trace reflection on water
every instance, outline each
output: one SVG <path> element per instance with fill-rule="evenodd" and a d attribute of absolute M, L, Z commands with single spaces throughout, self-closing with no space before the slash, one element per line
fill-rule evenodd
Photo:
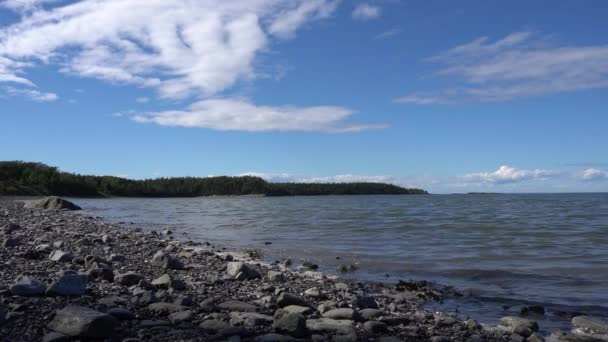
<path fill-rule="evenodd" d="M 608 266 L 608 194 L 528 194 L 524 195 L 443 195 L 421 196 L 348 196 L 267 198 L 261 197 L 219 197 L 180 199 L 76 199 L 77 203 L 87 211 L 115 222 L 133 222 L 138 226 L 157 229 L 168 225 L 178 236 L 185 232 L 192 239 L 212 241 L 230 246 L 262 248 L 267 256 L 277 259 L 285 257 L 312 259 L 330 271 L 342 263 L 358 262 L 360 267 L 353 277 L 382 281 L 406 278 L 433 280 L 479 296 L 509 300 L 514 299 L 574 306 L 608 306 Z"/>

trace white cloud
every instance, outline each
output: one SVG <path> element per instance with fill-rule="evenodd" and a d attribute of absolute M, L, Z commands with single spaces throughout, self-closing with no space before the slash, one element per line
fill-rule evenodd
<path fill-rule="evenodd" d="M 24 87 L 36 87 L 24 74 L 30 68 L 41 64 L 56 66 L 62 73 L 117 83 L 157 89 L 160 97 L 175 99 L 193 97 L 197 100 L 186 110 L 172 110 L 133 116 L 134 120 L 172 126 L 203 127 L 222 130 L 242 130 L 253 131 L 286 130 L 342 132 L 362 130 L 379 126 L 345 124 L 341 121 L 352 114 L 351 109 L 329 106 L 297 107 L 280 106 L 276 107 L 257 106 L 241 99 L 213 99 L 244 81 L 250 81 L 260 76 L 254 68 L 257 58 L 268 50 L 272 40 L 292 38 L 297 30 L 310 22 L 330 17 L 340 0 L 258 0 L 236 1 L 212 0 L 104 0 L 83 0 L 67 4 L 57 4 L 49 0 L 9 0 L 1 4 L 17 11 L 27 10 L 18 23 L 0 29 L 0 82 L 12 82 Z M 40 8 L 41 3 L 48 3 L 45 9 Z"/>
<path fill-rule="evenodd" d="M 0 2 L 0 7 L 4 7 L 12 10 L 19 11 L 29 11 L 40 8 L 42 5 L 52 3 L 59 2 L 63 0 L 6 0 Z"/>
<path fill-rule="evenodd" d="M 514 183 L 531 180 L 545 180 L 554 177 L 559 176 L 561 173 L 557 171 L 540 169 L 529 170 L 521 169 L 517 169 L 504 165 L 494 172 L 481 172 L 468 174 L 461 178 L 466 181 L 471 182 L 486 183 L 499 184 Z"/>
<path fill-rule="evenodd" d="M 19 96 L 26 97 L 34 101 L 41 102 L 50 102 L 55 101 L 59 99 L 58 95 L 53 93 L 43 92 L 33 89 L 25 89 L 17 88 L 9 86 L 6 86 L 1 88 L 3 91 L 3 93 L 9 96 Z"/>
<path fill-rule="evenodd" d="M 295 182 L 300 183 L 354 183 L 358 182 L 377 183 L 382 183 L 397 184 L 398 180 L 391 176 L 369 176 L 361 175 L 345 174 L 330 176 L 316 176 L 296 175 L 285 173 L 270 173 L 249 172 L 238 175 L 241 176 L 253 176 L 262 178 L 270 182 L 282 182 L 291 183 Z"/>
<path fill-rule="evenodd" d="M 487 37 L 480 37 L 468 43 L 451 49 L 428 59 L 428 61 L 439 64 L 441 68 L 436 72 L 437 76 L 454 78 L 455 86 L 437 91 L 412 93 L 395 100 L 394 102 L 420 104 L 441 104 L 463 102 L 492 102 L 600 88 L 608 88 L 608 45 L 573 46 L 552 44 L 546 38 L 532 32 L 517 32 L 493 42 Z"/>
<path fill-rule="evenodd" d="M 356 5 L 352 13 L 352 19 L 365 21 L 379 18 L 381 14 L 381 10 L 380 7 L 364 3 Z"/>
<path fill-rule="evenodd" d="M 581 174 L 581 178 L 586 181 L 608 180 L 608 171 L 605 171 L 593 168 L 591 168 L 584 170 Z"/>
<path fill-rule="evenodd" d="M 148 103 L 151 100 L 147 97 L 138 97 L 137 99 L 136 97 L 136 102 L 142 104 Z"/>
<path fill-rule="evenodd" d="M 216 130 L 272 131 L 314 131 L 337 132 L 354 132 L 377 128 L 384 128 L 384 125 L 359 125 L 347 123 L 343 121 L 353 114 L 350 109 L 332 106 L 304 107 L 283 106 L 285 107 L 258 106 L 244 99 L 232 99 L 227 98 L 202 100 L 193 104 L 186 110 L 175 110 L 159 112 L 139 113 L 130 116 L 135 122 L 152 123 L 164 126 L 191 127 L 208 128 Z"/>

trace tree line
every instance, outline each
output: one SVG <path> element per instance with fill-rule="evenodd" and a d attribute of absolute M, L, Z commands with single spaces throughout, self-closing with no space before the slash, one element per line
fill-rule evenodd
<path fill-rule="evenodd" d="M 0 162 L 0 195 L 32 196 L 49 195 L 79 197 L 100 197 L 107 196 L 130 197 L 180 197 L 250 195 L 285 196 L 340 195 L 391 194 L 427 194 L 425 190 L 404 188 L 392 184 L 374 183 L 269 183 L 261 178 L 252 176 L 232 177 L 227 176 L 198 178 L 192 177 L 159 178 L 155 179 L 135 180 L 111 176 L 100 176 L 82 175 L 60 171 L 57 167 L 48 166 L 42 163 L 15 161 Z"/>

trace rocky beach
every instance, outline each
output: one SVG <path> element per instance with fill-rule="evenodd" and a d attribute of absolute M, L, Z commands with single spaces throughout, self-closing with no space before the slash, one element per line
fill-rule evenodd
<path fill-rule="evenodd" d="M 242 341 L 545 341 L 608 341 L 608 321 L 598 317 L 576 316 L 572 318 L 572 331 L 541 334 L 539 325 L 533 319 L 535 314 L 542 315 L 542 308 L 531 307 L 526 317 L 507 316 L 501 319 L 497 326 L 484 326 L 473 320 L 464 320 L 452 314 L 425 311 L 421 306 L 430 301 L 441 301 L 444 297 L 457 295 L 453 289 L 437 287 L 427 282 L 400 281 L 396 284 L 344 282 L 316 272 L 314 265 L 298 265 L 287 260 L 266 264 L 255 259 L 255 253 L 230 253 L 208 242 L 180 240 L 169 231 L 151 231 L 138 228 L 127 228 L 73 212 L 77 205 L 55 198 L 25 204 L 21 201 L 0 200 L 0 261 L 0 341 Z"/>

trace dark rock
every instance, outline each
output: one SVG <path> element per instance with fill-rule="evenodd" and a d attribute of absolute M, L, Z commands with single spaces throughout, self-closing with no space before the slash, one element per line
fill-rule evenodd
<path fill-rule="evenodd" d="M 380 316 L 383 313 L 379 310 L 375 309 L 364 309 L 359 311 L 360 316 L 364 319 L 362 320 L 371 320 Z"/>
<path fill-rule="evenodd" d="M 306 325 L 309 330 L 314 333 L 318 333 L 322 334 L 327 333 L 343 335 L 349 335 L 355 333 L 355 330 L 353 326 L 353 321 L 347 320 L 337 320 L 326 318 L 322 318 L 318 319 L 306 320 Z"/>
<path fill-rule="evenodd" d="M 279 333 L 285 333 L 292 336 L 297 337 L 303 337 L 308 335 L 308 330 L 306 327 L 306 320 L 302 315 L 294 313 L 290 313 L 283 310 L 278 310 L 276 314 L 275 314 L 273 326 L 274 330 Z"/>
<path fill-rule="evenodd" d="M 76 274 L 63 274 L 60 278 L 56 280 L 50 285 L 46 291 L 46 296 L 81 296 L 85 294 L 87 286 L 88 281 L 88 277 L 86 275 Z"/>
<path fill-rule="evenodd" d="M 164 269 L 171 269 L 178 270 L 183 269 L 183 265 L 178 259 L 171 255 L 162 251 L 158 251 L 153 257 L 150 264 L 161 267 Z"/>
<path fill-rule="evenodd" d="M 112 316 L 81 306 L 69 306 L 57 311 L 54 318 L 49 324 L 49 328 L 57 332 L 74 337 L 99 338 L 106 338 L 112 336 L 117 322 Z"/>
<path fill-rule="evenodd" d="M 7 223 L 9 224 L 4 225 L 2 229 L 2 230 L 4 233 L 5 234 L 10 234 L 15 231 L 20 230 L 21 230 L 21 226 L 17 225 L 19 224 L 11 223 Z"/>
<path fill-rule="evenodd" d="M 376 321 L 368 321 L 364 323 L 364 330 L 372 334 L 377 334 L 385 332 L 387 330 L 387 326 L 385 323 Z"/>
<path fill-rule="evenodd" d="M 38 200 L 34 200 L 26 202 L 24 206 L 25 208 L 34 209 L 57 210 L 65 209 L 66 210 L 81 210 L 81 208 L 73 203 L 69 201 L 65 200 L 61 198 L 52 196 Z"/>
<path fill-rule="evenodd" d="M 177 312 L 170 314 L 168 318 L 172 323 L 176 325 L 181 323 L 184 322 L 192 320 L 193 316 L 194 316 L 192 311 L 188 310 L 189 311 L 183 311 Z"/>
<path fill-rule="evenodd" d="M 45 334 L 42 340 L 44 342 L 65 342 L 69 341 L 69 337 L 63 334 L 62 334 L 55 332 L 52 332 Z"/>
<path fill-rule="evenodd" d="M 297 341 L 296 339 L 290 336 L 283 335 L 271 333 L 272 334 L 261 335 L 263 336 L 259 336 L 254 340 L 257 342 L 290 342 Z"/>
<path fill-rule="evenodd" d="M 108 314 L 112 316 L 121 321 L 126 321 L 135 319 L 135 315 L 130 311 L 124 308 L 112 308 L 107 311 L 107 315 Z"/>
<path fill-rule="evenodd" d="M 183 307 L 172 303 L 163 302 L 159 302 L 157 303 L 153 303 L 147 306 L 148 310 L 153 311 L 159 313 L 170 313 L 182 311 L 185 309 Z"/>
<path fill-rule="evenodd" d="M 223 321 L 219 320 L 207 320 L 203 322 L 198 326 L 203 330 L 213 332 L 217 332 L 222 330 L 230 326 L 229 324 Z"/>
<path fill-rule="evenodd" d="M 172 288 L 176 290 L 182 290 L 186 288 L 186 284 L 182 281 L 177 279 L 174 279 L 171 275 L 167 274 L 165 274 L 151 282 L 151 286 L 152 285 L 159 288 Z"/>
<path fill-rule="evenodd" d="M 319 266 L 316 264 L 309 262 L 305 262 L 302 264 L 303 268 L 310 270 L 318 270 Z"/>
<path fill-rule="evenodd" d="M 128 273 L 116 275 L 114 279 L 115 282 L 122 285 L 127 286 L 131 286 L 139 284 L 140 281 L 144 279 L 144 276 L 140 274 L 132 272 L 126 272 Z"/>
<path fill-rule="evenodd" d="M 230 324 L 235 326 L 240 325 L 250 327 L 254 327 L 261 326 L 269 324 L 273 322 L 273 318 L 267 315 L 251 312 L 231 312 L 230 315 L 231 319 L 230 320 Z"/>
<path fill-rule="evenodd" d="M 377 303 L 373 297 L 365 296 L 357 296 L 354 302 L 355 306 L 359 308 L 360 309 L 377 309 L 379 308 Z"/>
<path fill-rule="evenodd" d="M 258 307 L 254 305 L 240 301 L 228 301 L 222 303 L 218 305 L 218 309 L 219 308 L 223 310 L 241 312 L 254 312 L 258 311 Z"/>
<path fill-rule="evenodd" d="M 277 306 L 281 308 L 291 305 L 303 306 L 307 307 L 311 307 L 311 306 L 307 301 L 300 297 L 286 292 L 282 292 L 279 296 L 277 300 Z"/>
<path fill-rule="evenodd" d="M 537 305 L 533 305 L 529 306 L 526 306 L 522 308 L 520 312 L 522 316 L 527 316 L 531 314 L 542 315 L 546 314 L 545 313 L 545 309 L 543 306 Z"/>
<path fill-rule="evenodd" d="M 21 240 L 18 238 L 8 237 L 10 238 L 7 238 L 3 241 L 2 246 L 5 248 L 9 248 L 16 247 L 20 245 L 21 245 Z"/>
<path fill-rule="evenodd" d="M 25 276 L 19 276 L 16 280 L 15 284 L 10 287 L 10 290 L 13 295 L 28 297 L 42 296 L 46 292 L 47 286 L 41 282 L 35 279 Z"/>

